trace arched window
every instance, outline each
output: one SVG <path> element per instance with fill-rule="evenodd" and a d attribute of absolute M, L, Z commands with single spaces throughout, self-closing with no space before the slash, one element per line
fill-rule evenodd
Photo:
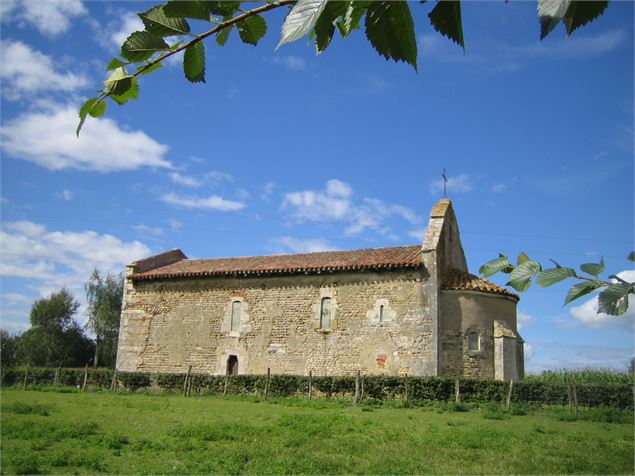
<path fill-rule="evenodd" d="M 331 318 L 332 314 L 331 305 L 331 298 L 327 297 L 323 297 L 321 301 L 320 316 L 320 329 L 331 329 Z"/>
<path fill-rule="evenodd" d="M 479 351 L 480 349 L 480 337 L 478 333 L 474 331 L 471 331 L 473 332 L 468 333 L 468 350 L 471 351 Z"/>
<path fill-rule="evenodd" d="M 230 331 L 235 332 L 240 332 L 241 322 L 242 302 L 237 300 L 232 302 Z"/>
<path fill-rule="evenodd" d="M 380 324 L 384 322 L 384 305 L 380 305 L 379 312 L 379 322 Z"/>

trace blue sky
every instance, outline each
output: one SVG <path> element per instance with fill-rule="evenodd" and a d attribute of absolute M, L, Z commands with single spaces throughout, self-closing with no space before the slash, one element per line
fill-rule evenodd
<path fill-rule="evenodd" d="M 566 38 L 562 25 L 541 43 L 535 2 L 468 2 L 462 7 L 466 52 L 432 30 L 426 16 L 432 5 L 411 4 L 417 32 L 419 74 L 406 64 L 384 61 L 357 30 L 348 40 L 336 37 L 327 51 L 317 57 L 305 38 L 276 50 L 283 12 L 267 13 L 268 33 L 257 47 L 242 44 L 234 31 L 224 48 L 208 41 L 206 84 L 188 84 L 177 61 L 141 80 L 140 99 L 120 108 L 110 103 L 105 120 L 88 119 L 79 139 L 74 136 L 78 106 L 98 88 L 107 62 L 117 55 L 122 39 L 141 26 L 133 13 L 148 9 L 152 3 L 62 1 L 1 3 L 2 39 L 0 70 L 2 85 L 1 295 L 2 327 L 15 331 L 26 329 L 31 301 L 67 285 L 83 302 L 83 284 L 95 266 L 104 271 L 120 272 L 126 262 L 178 246 L 191 258 L 388 246 L 421 242 L 430 207 L 441 197 L 441 172 L 445 166 L 449 175 L 448 196 L 453 199 L 471 272 L 500 251 L 514 257 L 522 250 L 545 263 L 549 257 L 571 267 L 604 256 L 609 271 L 635 275 L 626 257 L 633 245 L 633 3 L 611 2 L 603 17 Z M 523 293 L 518 309 L 529 371 L 586 366 L 624 369 L 633 354 L 634 310 L 619 318 L 595 315 L 593 298 L 564 307 L 565 285 Z"/>

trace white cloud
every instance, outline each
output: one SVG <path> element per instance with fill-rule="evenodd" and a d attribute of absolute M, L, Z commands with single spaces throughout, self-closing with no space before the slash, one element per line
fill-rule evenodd
<path fill-rule="evenodd" d="M 44 225 L 28 221 L 4 222 L 0 231 L 0 250 L 3 259 L 0 263 L 0 275 L 24 278 L 43 296 L 58 290 L 65 285 L 82 301 L 84 295 L 83 286 L 95 267 L 104 272 L 122 272 L 126 264 L 151 254 L 151 250 L 139 241 L 125 242 L 110 234 L 100 234 L 94 231 L 49 231 Z"/>
<path fill-rule="evenodd" d="M 6 0 L 1 0 L 0 17 L 2 21 L 11 21 L 19 25 L 24 24 L 29 24 L 45 35 L 55 36 L 67 31 L 73 18 L 86 14 L 87 12 L 81 0 L 22 0 L 18 1 Z"/>
<path fill-rule="evenodd" d="M 338 249 L 332 245 L 326 240 L 321 238 L 307 239 L 303 239 L 287 236 L 275 238 L 274 241 L 280 247 L 279 251 L 284 252 L 300 253 L 336 250 Z"/>
<path fill-rule="evenodd" d="M 311 190 L 298 191 L 285 194 L 282 204 L 282 209 L 289 210 L 292 218 L 300 222 L 311 222 L 326 223 L 334 221 L 342 221 L 347 225 L 346 234 L 358 234 L 367 229 L 378 230 L 383 233 L 388 232 L 383 225 L 386 219 L 392 216 L 398 216 L 412 224 L 419 224 L 421 220 L 411 209 L 398 205 L 388 204 L 380 200 L 372 198 L 356 198 L 350 185 L 345 182 L 335 179 L 327 181 L 324 190 L 319 191 Z"/>
<path fill-rule="evenodd" d="M 605 54 L 621 45 L 627 40 L 628 36 L 626 32 L 621 30 L 615 30 L 591 36 L 574 36 L 567 39 L 563 39 L 553 42 L 538 41 L 530 45 L 522 46 L 503 46 L 501 51 L 509 56 L 523 56 L 521 55 L 548 57 L 559 59 L 585 57 L 591 57 Z"/>
<path fill-rule="evenodd" d="M 181 185 L 192 187 L 198 187 L 202 185 L 202 182 L 198 179 L 194 177 L 183 175 L 175 172 L 169 174 L 170 179 L 175 183 Z"/>
<path fill-rule="evenodd" d="M 491 189 L 491 192 L 496 193 L 500 193 L 506 190 L 507 189 L 507 185 L 506 184 L 498 183 L 499 184 L 494 184 Z"/>
<path fill-rule="evenodd" d="M 73 169 L 106 172 L 133 170 L 143 167 L 153 167 L 172 168 L 172 164 L 164 158 L 169 146 L 157 142 L 142 131 L 124 131 L 117 123 L 110 119 L 101 119 L 87 118 L 79 138 L 75 135 L 78 119 L 76 107 L 59 105 L 55 110 L 25 113 L 0 127 L 1 146 L 5 152 L 15 158 L 30 161 L 50 170 Z"/>
<path fill-rule="evenodd" d="M 87 85 L 89 81 L 85 76 L 57 71 L 54 62 L 51 57 L 35 50 L 21 41 L 3 40 L 0 43 L 0 78 L 2 82 L 2 94 L 6 99 L 15 100 L 31 96 L 38 93 L 56 91 L 72 92 Z"/>
<path fill-rule="evenodd" d="M 133 228 L 134 229 L 139 232 L 143 235 L 150 236 L 154 236 L 154 237 L 163 235 L 163 229 L 159 227 L 154 227 L 143 224 L 137 224 L 139 225 L 134 225 Z"/>
<path fill-rule="evenodd" d="M 632 294 L 629 298 L 629 307 L 626 313 L 618 316 L 612 316 L 602 313 L 598 315 L 598 297 L 596 296 L 587 300 L 582 304 L 571 308 L 569 312 L 574 319 L 584 326 L 594 328 L 617 327 L 623 327 L 627 329 L 635 329 L 635 300 Z M 635 282 L 635 270 L 625 270 L 616 275 L 629 282 Z"/>
<path fill-rule="evenodd" d="M 533 345 L 525 341 L 524 346 L 524 357 L 526 361 L 531 360 L 534 355 L 534 349 Z"/>
<path fill-rule="evenodd" d="M 473 190 L 474 178 L 468 174 L 461 174 L 454 177 L 451 175 L 448 179 L 446 186 L 448 194 L 451 193 L 458 194 L 467 193 Z M 443 184 L 444 182 L 442 178 L 429 183 L 429 192 L 434 195 L 437 195 L 443 192 L 444 188 Z"/>
<path fill-rule="evenodd" d="M 13 307 L 20 304 L 31 303 L 34 299 L 19 293 L 3 293 L 0 295 L 0 299 L 2 302 L 3 307 Z"/>
<path fill-rule="evenodd" d="M 238 188 L 235 193 L 236 193 L 236 196 L 241 200 L 247 200 L 251 195 L 249 191 L 243 188 Z"/>
<path fill-rule="evenodd" d="M 306 69 L 306 64 L 305 60 L 301 58 L 296 56 L 291 55 L 289 56 L 275 56 L 272 61 L 274 65 L 275 64 L 283 65 L 287 70 L 292 71 L 302 71 Z"/>
<path fill-rule="evenodd" d="M 171 230 L 175 232 L 180 232 L 183 226 L 183 224 L 177 220 L 173 219 L 169 219 L 168 222 L 167 222 L 170 227 Z"/>
<path fill-rule="evenodd" d="M 120 26 L 117 30 L 111 31 L 108 38 L 110 45 L 115 49 L 120 49 L 125 40 L 135 31 L 141 31 L 145 29 L 144 25 L 136 13 L 132 12 L 127 12 L 116 24 Z"/>
<path fill-rule="evenodd" d="M 519 311 L 517 315 L 517 327 L 519 331 L 534 320 L 533 317 L 526 313 L 521 311 Z"/>
<path fill-rule="evenodd" d="M 60 192 L 55 194 L 57 197 L 65 201 L 70 201 L 74 198 L 74 194 L 71 190 L 65 189 Z"/>
<path fill-rule="evenodd" d="M 182 206 L 187 208 L 208 209 L 222 211 L 236 211 L 245 207 L 244 203 L 224 199 L 220 196 L 214 195 L 207 197 L 183 197 L 172 192 L 162 196 L 161 200 L 169 204 Z"/>

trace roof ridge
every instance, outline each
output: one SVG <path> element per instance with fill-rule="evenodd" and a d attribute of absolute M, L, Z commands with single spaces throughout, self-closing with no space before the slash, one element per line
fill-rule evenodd
<path fill-rule="evenodd" d="M 233 259 L 267 258 L 272 257 L 286 257 L 293 256 L 316 255 L 330 253 L 337 253 L 358 252 L 378 250 L 384 250 L 408 248 L 420 247 L 422 245 L 416 244 L 410 245 L 403 245 L 384 247 L 365 248 L 345 249 L 340 249 L 304 252 L 296 253 L 278 253 L 257 255 L 228 256 L 204 258 L 188 258 L 187 261 L 201 261 L 210 260 Z"/>

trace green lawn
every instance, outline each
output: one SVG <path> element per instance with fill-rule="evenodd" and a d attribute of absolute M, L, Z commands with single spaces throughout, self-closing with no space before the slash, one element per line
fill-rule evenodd
<path fill-rule="evenodd" d="M 186 474 L 202 473 L 303 474 L 423 474 L 560 474 L 565 473 L 634 474 L 632 412 L 616 414 L 624 423 L 588 421 L 565 421 L 567 414 L 561 409 L 538 410 L 525 415 L 508 415 L 490 408 L 463 412 L 444 411 L 440 408 L 392 408 L 388 405 L 352 407 L 346 404 L 321 400 L 281 399 L 267 402 L 237 398 L 131 395 L 100 393 L 67 393 L 4 389 L 2 393 L 1 436 L 3 474 L 63 473 Z"/>

